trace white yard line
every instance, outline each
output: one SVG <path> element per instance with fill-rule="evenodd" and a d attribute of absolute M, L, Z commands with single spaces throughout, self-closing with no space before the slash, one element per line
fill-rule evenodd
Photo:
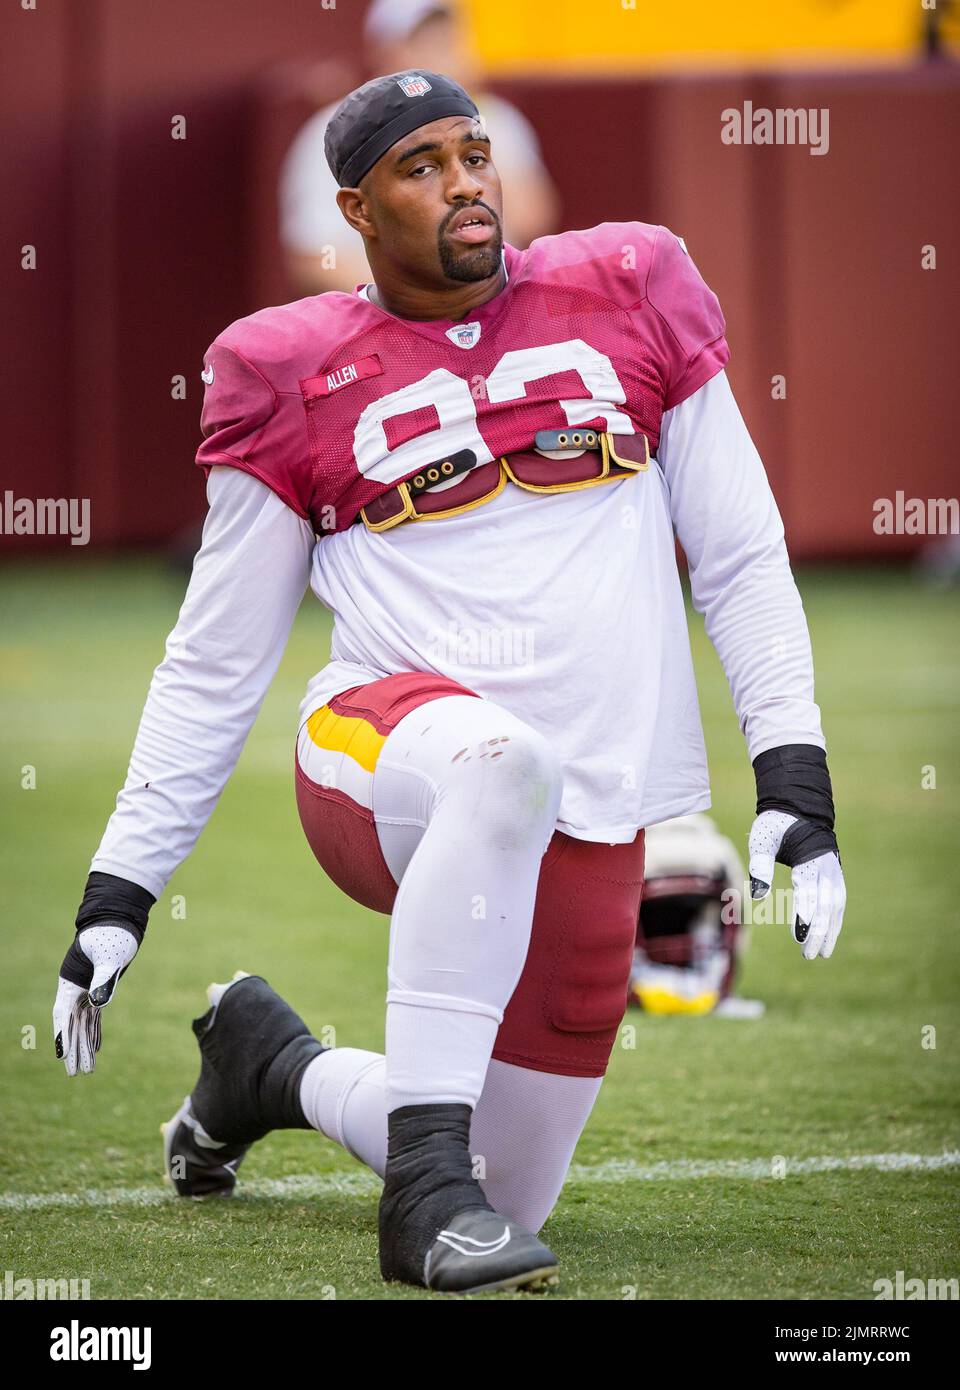
<path fill-rule="evenodd" d="M 936 1155 L 897 1153 L 795 1158 L 779 1155 L 757 1159 L 701 1160 L 684 1159 L 663 1161 L 652 1165 L 641 1165 L 632 1160 L 611 1160 L 595 1165 L 571 1165 L 568 1181 L 613 1183 L 618 1182 L 695 1180 L 712 1178 L 746 1180 L 758 1180 L 837 1171 L 933 1171 L 960 1166 L 960 1151 L 946 1151 Z"/>
<path fill-rule="evenodd" d="M 47 1193 L 0 1193 L 0 1212 L 7 1210 L 23 1211 L 56 1208 L 94 1208 L 128 1206 L 144 1207 L 164 1205 L 174 1201 L 173 1188 L 159 1179 L 153 1186 L 80 1189 L 73 1192 Z M 380 1187 L 380 1180 L 366 1169 L 353 1173 L 319 1175 L 301 1174 L 273 1180 L 241 1181 L 236 1195 L 251 1198 L 314 1198 L 344 1194 L 371 1194 Z"/>
<path fill-rule="evenodd" d="M 899 1153 L 794 1158 L 779 1156 L 761 1159 L 700 1160 L 682 1159 L 645 1165 L 629 1160 L 610 1160 L 596 1165 L 573 1164 L 567 1182 L 578 1185 L 718 1179 L 756 1181 L 830 1172 L 876 1171 L 889 1172 L 928 1172 L 960 1167 L 960 1150 L 931 1155 Z M 174 1200 L 170 1187 L 158 1181 L 155 1186 L 98 1188 L 55 1193 L 0 1192 L 0 1211 L 26 1211 L 59 1208 L 143 1207 L 164 1205 Z M 237 1195 L 250 1198 L 315 1199 L 333 1195 L 372 1194 L 379 1190 L 380 1180 L 365 1169 L 339 1174 L 299 1174 L 277 1179 L 254 1179 L 240 1185 Z"/>

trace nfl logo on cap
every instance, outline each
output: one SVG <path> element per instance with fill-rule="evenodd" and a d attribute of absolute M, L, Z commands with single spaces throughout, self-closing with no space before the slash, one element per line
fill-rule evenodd
<path fill-rule="evenodd" d="M 431 84 L 422 76 L 418 74 L 408 74 L 397 79 L 398 84 L 405 95 L 411 98 L 422 95 L 431 90 Z"/>

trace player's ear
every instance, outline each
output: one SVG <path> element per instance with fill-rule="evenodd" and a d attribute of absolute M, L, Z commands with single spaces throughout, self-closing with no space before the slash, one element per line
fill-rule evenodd
<path fill-rule="evenodd" d="M 336 196 L 342 215 L 351 226 L 363 236 L 374 236 L 374 228 L 371 220 L 369 203 L 359 188 L 340 188 Z"/>

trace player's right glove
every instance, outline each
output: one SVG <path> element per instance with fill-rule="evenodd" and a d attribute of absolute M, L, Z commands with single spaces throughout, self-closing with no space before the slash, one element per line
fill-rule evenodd
<path fill-rule="evenodd" d="M 111 1001 L 120 978 L 136 955 L 146 927 L 147 915 L 155 899 L 144 888 L 113 875 L 91 872 L 77 919 L 77 933 L 62 962 L 53 1012 L 53 1026 L 56 1058 L 63 1060 L 68 1075 L 92 1072 L 101 1043 L 101 1010 Z"/>
<path fill-rule="evenodd" d="M 77 934 L 62 963 L 53 1013 L 53 1022 L 56 1056 L 63 1060 L 68 1075 L 92 1072 L 101 1042 L 101 1011 L 111 1000 L 120 977 L 139 949 L 136 937 L 124 924 L 103 922 L 87 928 Z"/>
<path fill-rule="evenodd" d="M 776 861 L 791 867 L 795 913 L 793 933 L 806 959 L 831 956 L 842 926 L 846 892 L 834 827 L 834 810 L 829 772 L 823 750 L 811 745 L 790 745 L 769 750 L 753 760 L 757 784 L 757 816 L 749 835 L 749 870 L 753 900 L 764 899 L 771 891 Z"/>

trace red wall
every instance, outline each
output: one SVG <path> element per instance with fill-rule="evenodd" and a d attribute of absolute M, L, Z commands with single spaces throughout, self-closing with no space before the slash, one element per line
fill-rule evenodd
<path fill-rule="evenodd" d="M 203 513 L 202 479 L 192 467 L 202 389 L 198 374 L 204 347 L 228 321 L 286 293 L 275 237 L 274 174 L 285 140 L 309 108 L 287 80 L 304 60 L 348 60 L 357 47 L 358 6 L 324 10 L 318 0 L 165 0 L 42 0 L 36 13 L 5 6 L 0 37 L 7 61 L 0 154 L 5 436 L 0 486 L 19 496 L 90 496 L 95 544 L 161 543 Z M 733 355 L 731 377 L 778 493 L 795 555 L 856 555 L 917 545 L 873 535 L 873 500 L 902 488 L 908 495 L 941 496 L 956 492 L 955 448 L 947 430 L 959 364 L 954 323 L 960 232 L 960 184 L 954 173 L 960 110 L 958 70 L 934 67 L 881 75 L 731 76 L 586 83 L 523 82 L 503 86 L 535 120 L 564 200 L 564 225 L 583 227 L 608 218 L 665 222 L 680 232 L 725 306 Z M 803 148 L 723 146 L 720 111 L 749 97 L 756 106 L 829 106 L 830 152 L 816 158 Z M 21 245 L 38 246 L 39 270 L 19 269 Z M 921 245 L 936 244 L 939 270 L 920 270 Z M 187 379 L 187 400 L 170 399 L 170 378 L 181 372 Z M 787 399 L 770 399 L 772 374 L 786 374 Z M 170 140 L 171 116 L 186 116 L 187 140 Z M 0 540 L 8 554 L 44 541 Z"/>
<path fill-rule="evenodd" d="M 191 464 L 199 437 L 202 353 L 225 324 L 257 306 L 251 298 L 251 131 L 261 92 L 260 74 L 282 60 L 347 56 L 357 47 L 361 7 L 343 1 L 332 11 L 313 0 L 41 0 L 33 13 L 8 0 L 0 13 L 0 50 L 5 58 L 0 94 L 0 289 L 5 431 L 0 486 L 19 496 L 90 496 L 94 544 L 162 542 L 204 511 L 202 476 Z M 38 270 L 20 270 L 20 247 L 37 246 Z M 179 372 L 187 379 L 187 399 L 171 400 L 171 378 Z M 43 540 L 0 538 L 0 548 L 16 553 Z M 172 116 L 186 116 L 187 140 L 170 139 Z"/>
<path fill-rule="evenodd" d="M 924 542 L 913 537 L 878 537 L 873 530 L 873 501 L 902 489 L 908 497 L 957 496 L 960 285 L 960 68 L 932 66 L 896 73 L 853 75 L 724 76 L 573 87 L 558 101 L 555 88 L 543 83 L 508 89 L 549 136 L 554 170 L 564 190 L 566 225 L 583 226 L 604 218 L 641 218 L 679 231 L 724 307 L 732 353 L 730 377 L 776 491 L 795 557 L 906 553 Z M 756 107 L 829 107 L 830 151 L 815 157 L 802 147 L 722 145 L 720 112 L 749 98 Z M 921 270 L 921 247 L 936 245 L 937 270 Z M 786 399 L 771 399 L 771 376 L 786 376 Z"/>

